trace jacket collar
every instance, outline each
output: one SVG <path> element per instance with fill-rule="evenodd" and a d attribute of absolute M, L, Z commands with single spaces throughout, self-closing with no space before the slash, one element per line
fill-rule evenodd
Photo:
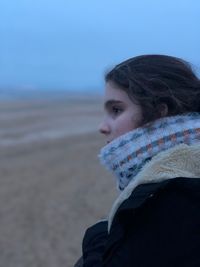
<path fill-rule="evenodd" d="M 161 152 L 151 159 L 143 168 L 138 174 L 134 180 L 130 182 L 128 186 L 122 192 L 118 197 L 114 203 L 110 212 L 108 220 L 108 230 L 109 232 L 114 217 L 120 205 L 127 199 L 128 199 L 136 187 L 141 184 L 152 183 L 157 183 L 178 177 L 193 178 L 200 178 L 200 166 L 199 162 L 200 154 L 200 144 L 190 146 L 182 144 L 163 152 Z"/>

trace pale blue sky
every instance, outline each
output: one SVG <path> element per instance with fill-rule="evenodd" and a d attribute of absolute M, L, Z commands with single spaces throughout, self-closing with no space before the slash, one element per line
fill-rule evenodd
<path fill-rule="evenodd" d="M 71 89 L 75 90 L 99 88 L 103 87 L 103 75 L 106 70 L 121 61 L 140 54 L 159 53 L 181 57 L 191 62 L 196 66 L 200 68 L 200 32 L 199 28 L 200 22 L 200 0 L 194 0 L 115 0 L 16 0 L 0 0 L 0 88 L 53 89 Z"/>

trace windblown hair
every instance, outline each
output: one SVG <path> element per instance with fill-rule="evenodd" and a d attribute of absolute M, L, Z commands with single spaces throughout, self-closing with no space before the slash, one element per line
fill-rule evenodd
<path fill-rule="evenodd" d="M 119 64 L 106 74 L 105 78 L 106 82 L 111 82 L 118 88 L 125 91 L 133 102 L 138 104 L 142 107 L 143 117 L 143 124 L 162 117 L 161 112 L 161 106 L 166 105 L 168 109 L 166 116 L 170 116 L 192 112 L 200 112 L 200 81 L 192 69 L 189 63 L 181 59 L 175 57 L 163 55 L 142 55 L 127 60 Z"/>

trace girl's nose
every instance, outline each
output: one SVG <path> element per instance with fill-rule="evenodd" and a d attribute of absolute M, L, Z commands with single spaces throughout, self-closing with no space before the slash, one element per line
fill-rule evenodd
<path fill-rule="evenodd" d="M 108 124 L 104 121 L 99 125 L 99 132 L 105 135 L 108 135 L 110 132 L 110 128 Z"/>

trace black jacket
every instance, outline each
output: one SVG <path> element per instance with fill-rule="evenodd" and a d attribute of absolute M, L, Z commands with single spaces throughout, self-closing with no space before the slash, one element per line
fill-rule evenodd
<path fill-rule="evenodd" d="M 152 183 L 140 185 L 136 188 L 129 198 L 124 201 L 118 209 L 114 217 L 109 234 L 107 230 L 107 222 L 101 222 L 96 224 L 87 230 L 83 242 L 83 257 L 76 266 L 91 267 L 189 267 L 200 267 L 200 179 L 196 178 L 175 178 L 158 183 Z"/>

